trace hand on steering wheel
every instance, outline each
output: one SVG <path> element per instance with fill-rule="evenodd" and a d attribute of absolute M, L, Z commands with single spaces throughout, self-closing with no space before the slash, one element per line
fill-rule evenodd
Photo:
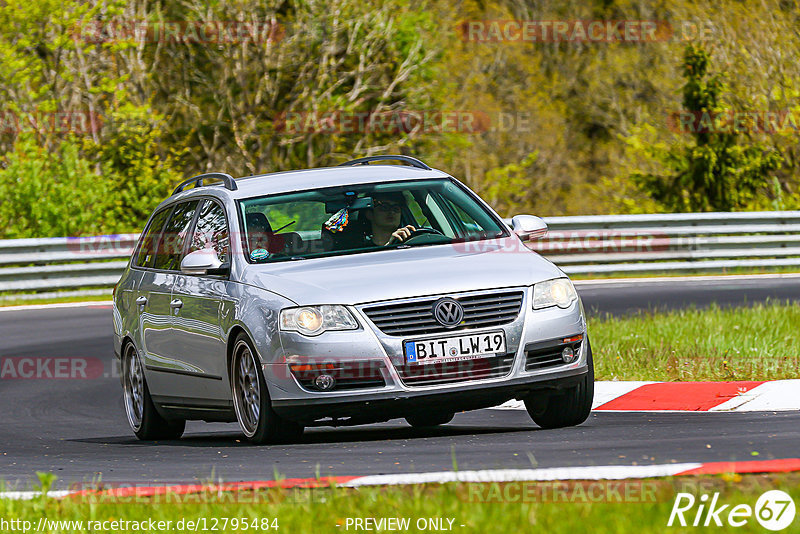
<path fill-rule="evenodd" d="M 403 242 L 413 236 L 416 231 L 415 227 L 411 225 L 409 225 L 400 228 L 391 234 L 391 238 L 387 241 L 386 245 L 390 245 L 399 242 Z"/>
<path fill-rule="evenodd" d="M 389 245 L 399 242 L 405 242 L 419 235 L 431 234 L 444 235 L 442 232 L 434 228 L 428 227 L 424 227 L 416 228 L 410 225 L 408 225 L 395 231 L 390 239 L 386 244 Z"/>

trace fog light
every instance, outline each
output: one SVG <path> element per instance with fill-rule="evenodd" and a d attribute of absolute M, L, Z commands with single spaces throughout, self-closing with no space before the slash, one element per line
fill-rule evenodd
<path fill-rule="evenodd" d="M 565 363 L 571 363 L 576 360 L 576 355 L 573 348 L 568 346 L 564 348 L 561 355 L 562 359 Z"/>
<path fill-rule="evenodd" d="M 335 379 L 333 376 L 326 374 L 321 374 L 316 377 L 314 381 L 315 386 L 322 391 L 326 391 L 332 389 L 335 385 Z"/>

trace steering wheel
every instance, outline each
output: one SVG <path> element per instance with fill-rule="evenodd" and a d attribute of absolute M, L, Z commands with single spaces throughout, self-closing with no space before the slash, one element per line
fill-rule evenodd
<path fill-rule="evenodd" d="M 443 232 L 431 227 L 420 227 L 411 232 L 410 236 L 402 242 L 404 244 L 409 243 L 413 239 L 420 236 L 427 235 L 439 235 L 444 236 Z M 398 243 L 397 239 L 393 237 L 388 244 L 394 244 Z"/>
<path fill-rule="evenodd" d="M 443 232 L 437 229 L 430 227 L 421 227 L 414 230 L 406 241 L 410 239 L 419 235 L 431 234 L 435 234 L 444 236 Z"/>

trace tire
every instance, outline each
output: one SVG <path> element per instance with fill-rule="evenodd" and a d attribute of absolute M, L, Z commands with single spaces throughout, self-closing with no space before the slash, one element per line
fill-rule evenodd
<path fill-rule="evenodd" d="M 577 385 L 568 389 L 561 393 L 550 396 L 545 403 L 538 397 L 532 397 L 525 400 L 526 409 L 535 423 L 545 429 L 559 428 L 578 425 L 584 422 L 590 415 L 594 392 L 594 373 L 591 346 L 587 337 L 586 341 L 588 372 Z"/>
<path fill-rule="evenodd" d="M 179 439 L 183 434 L 185 427 L 185 420 L 178 419 L 172 420 L 166 419 L 159 414 L 152 400 L 146 381 L 141 363 L 133 344 L 127 343 L 122 361 L 123 377 L 123 392 L 126 415 L 131 428 L 139 440 L 164 440 Z"/>
<path fill-rule="evenodd" d="M 447 424 L 454 418 L 454 413 L 433 413 L 435 414 L 430 414 L 409 416 L 405 418 L 409 425 L 415 428 L 419 428 L 432 427 Z"/>
<path fill-rule="evenodd" d="M 245 334 L 241 333 L 235 340 L 231 364 L 231 387 L 234 406 L 238 423 L 247 440 L 253 444 L 287 443 L 298 440 L 302 436 L 304 429 L 302 425 L 283 419 L 272 409 L 271 402 L 260 364 L 260 360 L 249 339 Z"/>

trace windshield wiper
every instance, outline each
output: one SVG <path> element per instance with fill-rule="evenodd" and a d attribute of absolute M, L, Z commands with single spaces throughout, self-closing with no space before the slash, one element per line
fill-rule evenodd
<path fill-rule="evenodd" d="M 296 220 L 289 223 L 288 223 L 281 227 L 277 230 L 273 231 L 273 234 L 276 234 L 280 232 L 290 226 L 296 222 Z"/>

